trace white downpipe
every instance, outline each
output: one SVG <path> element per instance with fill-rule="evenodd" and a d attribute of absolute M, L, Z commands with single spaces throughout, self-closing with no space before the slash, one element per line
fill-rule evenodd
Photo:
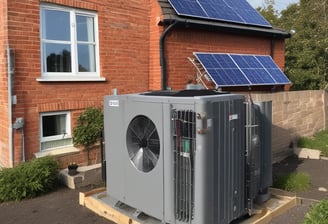
<path fill-rule="evenodd" d="M 14 159 L 13 142 L 13 138 L 12 119 L 12 84 L 10 66 L 10 49 L 8 44 L 7 47 L 7 64 L 8 82 L 8 119 L 9 123 L 8 127 L 9 141 L 9 150 L 10 166 L 13 167 L 14 167 Z"/>

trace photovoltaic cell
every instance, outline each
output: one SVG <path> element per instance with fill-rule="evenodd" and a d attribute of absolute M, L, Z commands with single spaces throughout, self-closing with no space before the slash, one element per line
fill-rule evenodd
<path fill-rule="evenodd" d="M 256 57 L 259 62 L 267 68 L 276 68 L 277 66 L 270 56 L 258 56 Z"/>
<path fill-rule="evenodd" d="M 193 53 L 212 79 L 215 84 L 219 87 L 226 86 L 243 86 L 266 85 L 281 85 L 290 84 L 291 82 L 275 63 L 270 56 L 262 55 L 254 55 L 232 54 L 208 53 Z"/>
<path fill-rule="evenodd" d="M 266 69 L 244 69 L 242 70 L 246 77 L 250 80 L 251 84 L 256 85 L 269 85 L 276 84 L 275 80 L 264 70 Z"/>
<path fill-rule="evenodd" d="M 171 5 L 174 9 L 178 15 L 208 19 L 229 22 L 251 25 L 266 27 L 272 27 L 268 21 L 258 12 L 245 0 L 168 0 Z"/>
<path fill-rule="evenodd" d="M 262 64 L 258 61 L 254 55 L 230 55 L 233 60 L 238 64 L 239 68 L 255 68 L 253 69 L 259 68 L 263 68 Z"/>
<path fill-rule="evenodd" d="M 223 1 L 215 1 L 211 0 L 209 1 L 205 1 L 201 2 L 201 4 L 205 11 L 206 11 L 209 18 L 218 19 L 220 19 L 226 21 L 235 22 L 244 23 L 244 20 L 229 6 Z"/>
<path fill-rule="evenodd" d="M 278 67 L 278 69 L 272 68 L 270 68 L 266 70 L 271 74 L 271 75 L 276 82 L 279 83 L 291 83 L 289 79 L 286 76 Z"/>
<path fill-rule="evenodd" d="M 175 0 L 174 3 L 174 9 L 181 14 L 185 15 L 189 14 L 198 17 L 204 17 L 204 18 L 208 17 L 208 16 L 202 8 L 200 4 L 195 0 Z"/>

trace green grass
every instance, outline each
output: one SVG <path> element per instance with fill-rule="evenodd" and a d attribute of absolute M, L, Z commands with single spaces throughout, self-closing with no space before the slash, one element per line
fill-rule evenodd
<path fill-rule="evenodd" d="M 327 224 L 328 222 L 328 199 L 325 199 L 318 203 L 313 205 L 308 213 L 307 213 L 303 222 L 305 224 Z"/>
<path fill-rule="evenodd" d="M 323 156 L 328 156 L 328 129 L 319 132 L 314 135 L 313 138 L 309 138 L 303 137 L 299 139 L 298 143 L 298 147 L 304 148 L 317 149 L 321 151 Z"/>
<path fill-rule="evenodd" d="M 295 191 L 293 192 L 300 191 L 306 191 L 309 189 L 310 185 L 310 178 L 308 174 L 300 172 L 293 172 L 295 173 L 285 174 L 281 174 L 274 177 L 273 186 L 273 187 L 281 189 L 288 191 Z"/>

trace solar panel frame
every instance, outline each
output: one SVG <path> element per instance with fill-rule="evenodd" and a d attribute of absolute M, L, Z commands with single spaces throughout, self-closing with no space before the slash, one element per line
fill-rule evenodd
<path fill-rule="evenodd" d="M 220 53 L 210 53 L 194 52 L 195 57 L 196 57 L 217 87 L 232 86 L 246 86 L 269 85 L 280 85 L 291 84 L 290 80 L 287 77 L 275 63 L 271 57 L 267 55 L 234 54 Z"/>

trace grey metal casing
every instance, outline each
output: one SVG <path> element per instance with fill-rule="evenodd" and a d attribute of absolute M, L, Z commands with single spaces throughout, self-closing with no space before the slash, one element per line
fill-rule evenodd
<path fill-rule="evenodd" d="M 104 117 L 106 152 L 107 193 L 116 200 L 124 203 L 160 220 L 164 223 L 186 223 L 185 221 L 176 219 L 174 167 L 173 142 L 172 111 L 178 110 L 193 111 L 197 114 L 196 125 L 196 145 L 193 164 L 193 214 L 190 223 L 196 224 L 209 223 L 229 223 L 233 220 L 245 214 L 246 210 L 245 181 L 245 116 L 244 97 L 240 95 L 229 94 L 208 96 L 178 97 L 166 96 L 148 96 L 137 94 L 129 95 L 106 96 L 104 100 Z M 143 173 L 135 168 L 129 158 L 126 146 L 126 131 L 131 120 L 138 115 L 145 115 L 155 123 L 160 139 L 160 152 L 159 159 L 154 169 L 147 173 Z"/>

